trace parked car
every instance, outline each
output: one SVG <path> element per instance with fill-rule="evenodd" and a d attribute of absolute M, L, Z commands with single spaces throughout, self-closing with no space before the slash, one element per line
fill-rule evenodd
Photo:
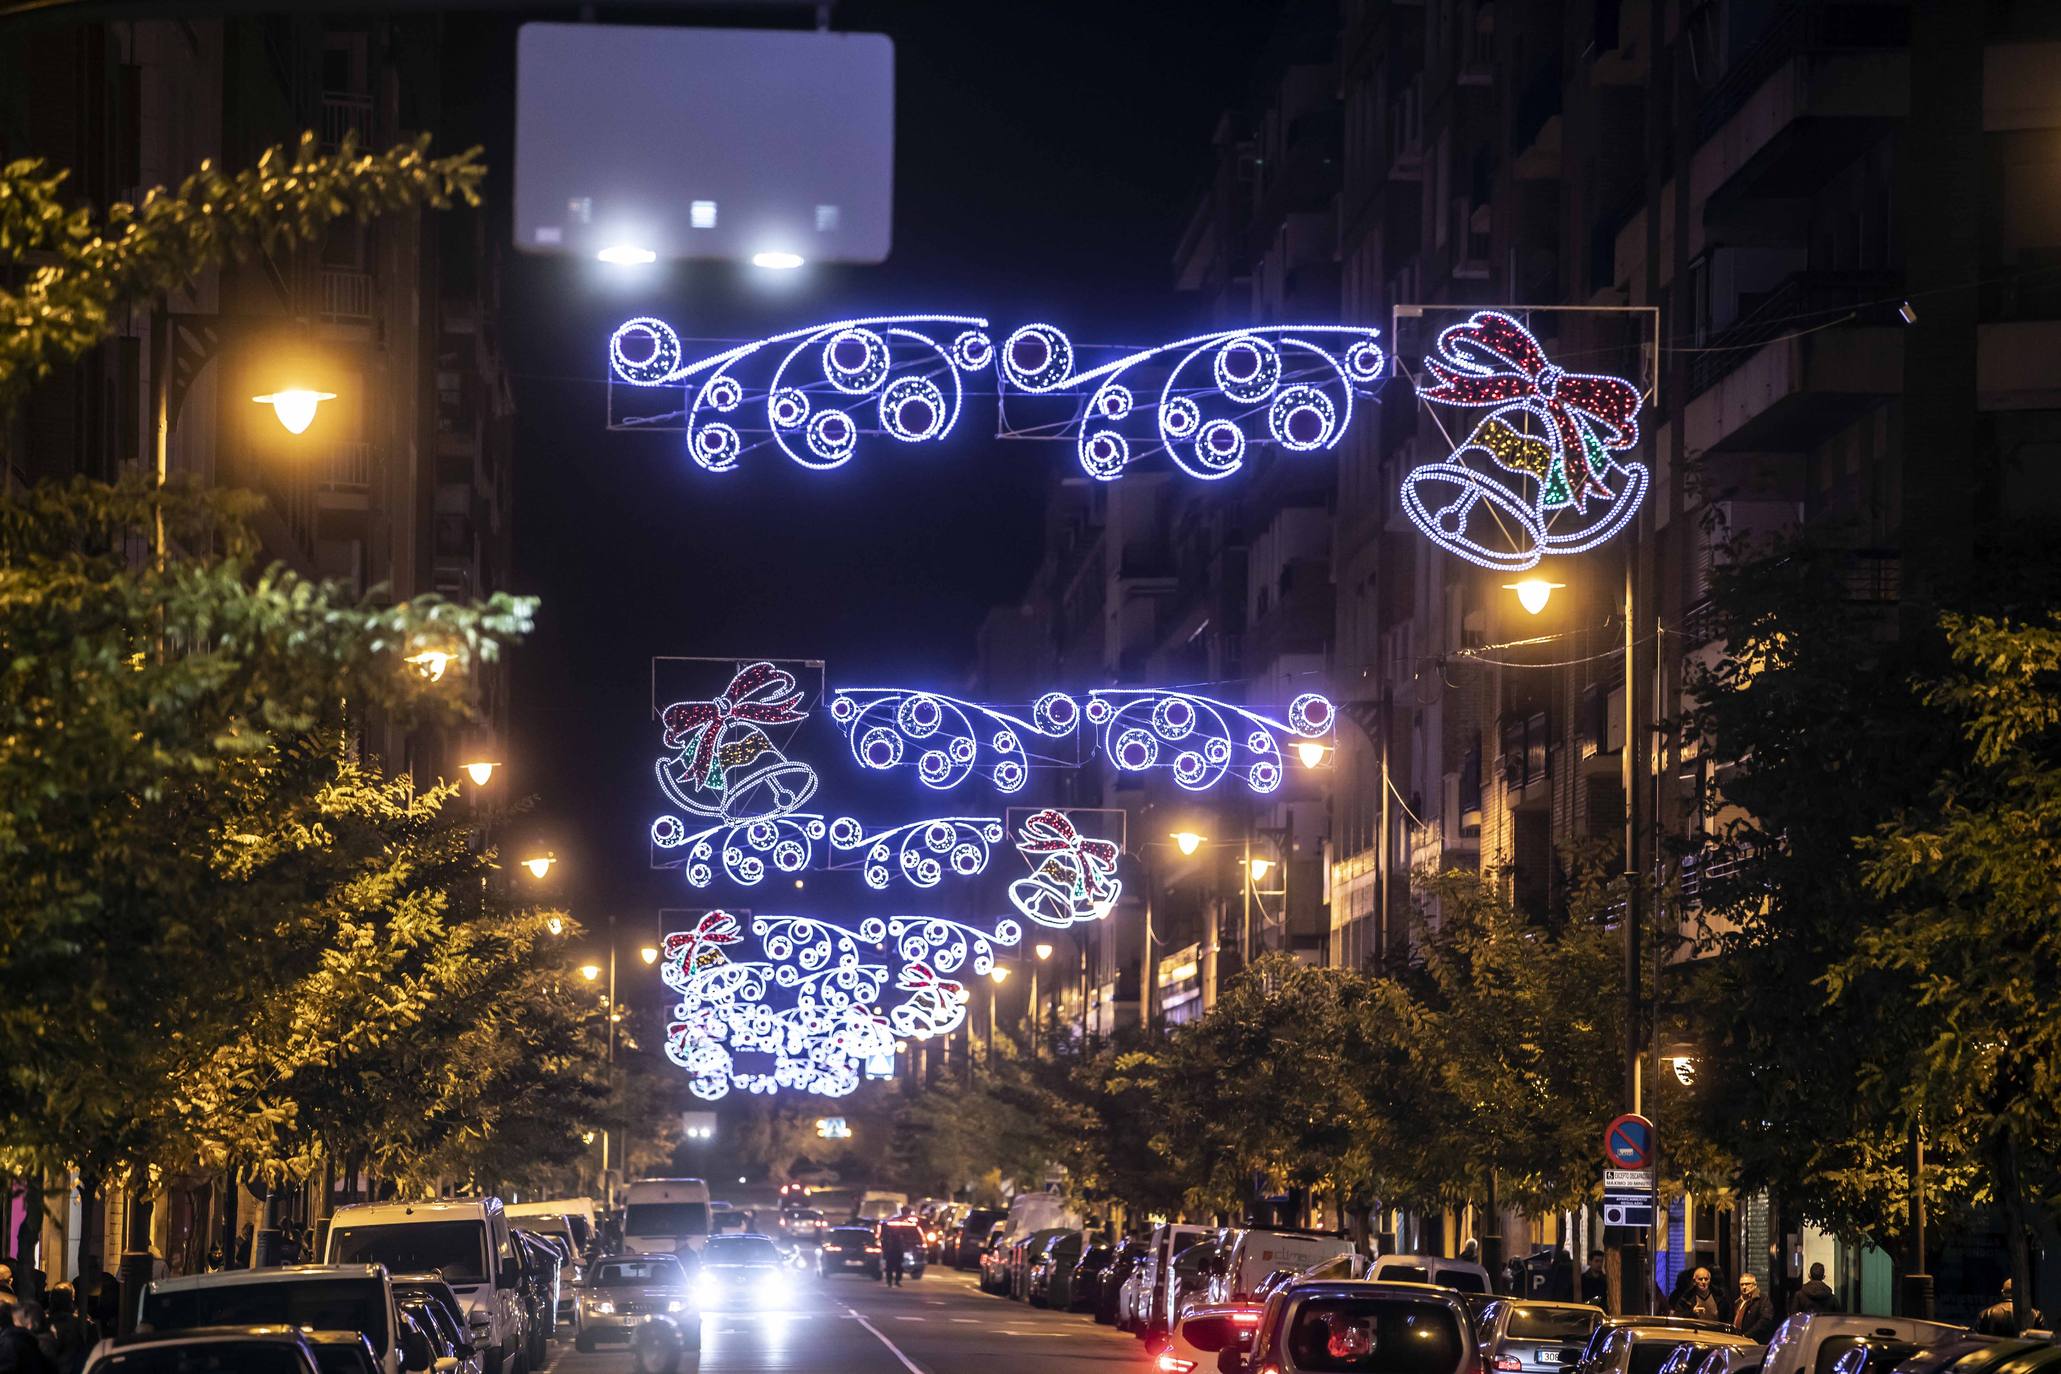
<path fill-rule="evenodd" d="M 483 1374 L 484 1359 L 465 1328 L 440 1301 L 422 1294 L 402 1294 L 397 1291 L 397 1301 L 404 1312 L 415 1320 L 430 1335 L 440 1354 L 448 1354 L 453 1360 L 452 1374 Z"/>
<path fill-rule="evenodd" d="M 1007 1293 L 1007 1268 L 1010 1245 L 1006 1238 L 1006 1220 L 999 1220 L 992 1226 L 979 1255 L 980 1286 L 983 1291 L 1000 1295 Z"/>
<path fill-rule="evenodd" d="M 427 1302 L 441 1309 L 464 1343 L 474 1346 L 469 1365 L 465 1356 L 461 1356 L 461 1368 L 468 1374 L 484 1374 L 485 1355 L 472 1340 L 472 1333 L 466 1319 L 464 1303 L 439 1273 L 404 1273 L 390 1275 L 390 1283 L 397 1302 L 404 1304 L 414 1301 Z"/>
<path fill-rule="evenodd" d="M 1490 1303 L 1475 1326 L 1484 1368 L 1490 1374 L 1558 1374 L 1578 1362 L 1591 1333 L 1606 1315 L 1593 1305 L 1556 1302 L 1536 1302 L 1504 1298 Z"/>
<path fill-rule="evenodd" d="M 1028 1301 L 1031 1266 L 1053 1239 L 1067 1233 L 1067 1228 L 1055 1227 L 1032 1232 L 1013 1242 L 1009 1248 L 1009 1276 L 1008 1296 L 1019 1301 Z"/>
<path fill-rule="evenodd" d="M 978 1269 L 981 1251 L 996 1223 L 1006 1220 L 1007 1211 L 996 1208 L 973 1208 L 961 1218 L 948 1234 L 942 1262 L 961 1270 Z"/>
<path fill-rule="evenodd" d="M 1248 1228 L 1237 1233 L 1209 1280 L 1206 1301 L 1215 1304 L 1250 1302 L 1261 1280 L 1278 1269 L 1302 1270 L 1353 1251 L 1353 1242 L 1345 1237 L 1308 1231 L 1270 1228 Z"/>
<path fill-rule="evenodd" d="M 1094 1313 L 1097 1323 L 1116 1325 L 1122 1330 L 1123 1309 L 1128 1287 L 1142 1262 L 1147 1243 L 1137 1238 L 1126 1237 L 1115 1247 L 1108 1266 L 1102 1273 Z"/>
<path fill-rule="evenodd" d="M 869 1278 L 881 1278 L 881 1250 L 872 1226 L 860 1224 L 831 1227 L 824 1235 L 818 1254 L 817 1267 L 819 1277 L 827 1279 L 833 1275 L 856 1271 Z"/>
<path fill-rule="evenodd" d="M 292 1324 L 210 1326 L 173 1330 L 140 1330 L 130 1335 L 99 1341 L 89 1357 L 84 1374 L 322 1374 L 317 1354 L 307 1336 Z"/>
<path fill-rule="evenodd" d="M 1840 1353 L 1868 1338 L 1903 1341 L 1916 1348 L 1965 1335 L 1964 1329 L 1948 1324 L 1915 1319 L 1823 1312 L 1794 1314 L 1782 1323 L 1768 1343 L 1761 1374 L 1829 1374 Z"/>
<path fill-rule="evenodd" d="M 446 1340 L 424 1319 L 419 1319 L 407 1305 L 398 1307 L 397 1318 L 404 1370 L 430 1371 L 434 1374 L 455 1374 L 459 1364 L 454 1345 Z"/>
<path fill-rule="evenodd" d="M 1085 1246 L 1075 1266 L 1068 1287 L 1068 1298 L 1064 1305 L 1066 1310 L 1094 1312 L 1099 1304 L 1101 1284 L 1114 1255 L 1114 1247 L 1106 1243 L 1097 1242 Z"/>
<path fill-rule="evenodd" d="M 1398 1254 L 1378 1257 L 1367 1276 L 1370 1281 L 1427 1283 L 1464 1293 L 1489 1294 L 1493 1291 L 1486 1268 L 1475 1262 L 1432 1255 Z"/>
<path fill-rule="evenodd" d="M 1174 1257 L 1167 1289 L 1166 1321 L 1149 1337 L 1149 1341 L 1163 1340 L 1182 1310 L 1189 1305 L 1207 1301 L 1210 1282 L 1225 1272 L 1237 1232 L 1229 1231 L 1206 1237 Z"/>
<path fill-rule="evenodd" d="M 1297 1281 L 1278 1291 L 1264 1309 L 1248 1367 L 1277 1370 L 1281 1374 L 1350 1370 L 1357 1374 L 1469 1374 L 1477 1357 L 1466 1311 L 1456 1294 L 1425 1286 L 1348 1280 Z M 1203 1321 L 1190 1318 L 1187 1340 L 1200 1351 L 1222 1351 L 1235 1347 L 1239 1333 L 1231 1320 Z"/>
<path fill-rule="evenodd" d="M 1735 1354 L 1744 1362 L 1764 1353 L 1764 1348 L 1750 1337 L 1734 1333 L 1698 1333 L 1677 1346 L 1660 1367 L 1660 1374 L 1694 1374 L 1715 1356 Z"/>
<path fill-rule="evenodd" d="M 240 1329 L 257 1326 L 359 1331 L 366 1336 L 383 1374 L 403 1374 L 403 1356 L 398 1337 L 399 1323 L 392 1286 L 385 1269 L 376 1264 L 294 1266 L 229 1271 L 156 1280 L 145 1289 L 139 1320 L 159 1333 L 226 1327 Z M 285 1356 L 271 1351 L 264 1357 L 290 1363 Z"/>
<path fill-rule="evenodd" d="M 1983 1374 L 2004 1360 L 2042 1343 L 2012 1340 L 2007 1338 L 1969 1333 L 1962 1333 L 1919 1350 L 1897 1367 L 1896 1374 Z"/>
<path fill-rule="evenodd" d="M 531 1371 L 541 1371 L 548 1358 L 548 1343 L 556 1337 L 558 1307 L 561 1290 L 561 1253 L 541 1238 L 524 1231 L 511 1229 L 511 1237 L 518 1249 L 521 1268 L 518 1278 L 519 1290 L 524 1296 L 528 1319 L 528 1360 Z"/>
<path fill-rule="evenodd" d="M 1758 1374 L 1765 1355 L 1765 1346 L 1753 1345 L 1746 1347 L 1722 1347 L 1706 1352 L 1696 1365 L 1694 1374 Z"/>
<path fill-rule="evenodd" d="M 640 1326 L 655 1317 L 678 1317 L 692 1310 L 687 1265 L 678 1257 L 666 1254 L 637 1254 L 605 1258 L 590 1267 L 582 1287 L 580 1329 L 574 1345 L 583 1353 L 592 1352 L 601 1341 L 630 1341 Z M 682 1320 L 681 1329 L 698 1349 L 699 1321 Z"/>
<path fill-rule="evenodd" d="M 1223 1355 L 1233 1353 L 1242 1366 L 1249 1356 L 1264 1313 L 1261 1305 L 1244 1302 L 1232 1304 L 1193 1304 L 1177 1318 L 1165 1347 L 1154 1361 L 1155 1374 L 1194 1374 L 1199 1368 L 1209 1374 L 1224 1368 Z M 1196 1344 L 1194 1333 L 1201 1332 L 1214 1343 L 1204 1346 Z"/>
<path fill-rule="evenodd" d="M 599 1253 L 599 1210 L 593 1198 L 546 1200 L 508 1205 L 505 1210 L 511 1224 L 520 1224 L 532 1230 L 556 1231 L 558 1221 L 566 1226 L 575 1254 L 583 1261 Z"/>
<path fill-rule="evenodd" d="M 1142 1267 L 1143 1276 L 1134 1291 L 1135 1304 L 1131 1313 L 1129 1330 L 1147 1343 L 1162 1336 L 1170 1328 L 1172 1312 L 1168 1304 L 1173 1277 L 1173 1265 L 1177 1257 L 1209 1235 L 1208 1228 L 1184 1223 L 1166 1223 L 1156 1228 Z"/>
<path fill-rule="evenodd" d="M 464 1304 L 468 1328 L 486 1355 L 486 1374 L 537 1373 L 542 1364 L 533 1360 L 521 1261 L 499 1198 L 490 1197 L 403 1203 L 352 1204 L 336 1208 L 326 1237 L 325 1259 L 331 1264 L 384 1264 L 389 1272 L 439 1271 Z"/>
<path fill-rule="evenodd" d="M 791 1305 L 794 1295 L 787 1261 L 768 1236 L 744 1233 L 711 1236 L 701 1253 L 698 1271 L 693 1282 L 695 1306 L 700 1312 L 783 1309 Z"/>
<path fill-rule="evenodd" d="M 1081 1231 L 1062 1232 L 1048 1242 L 1036 1259 L 1028 1282 L 1026 1296 L 1031 1305 L 1066 1310 L 1071 1304 L 1073 1274 L 1082 1254 L 1085 1239 Z"/>
<path fill-rule="evenodd" d="M 1576 1374 L 1657 1374 L 1679 1351 L 1686 1351 L 1682 1358 L 1691 1365 L 1712 1349 L 1755 1345 L 1723 1323 L 1683 1318 L 1625 1317 L 1599 1321 L 1576 1367 Z"/>
<path fill-rule="evenodd" d="M 1912 1342 L 1895 1337 L 1862 1336 L 1835 1356 L 1831 1374 L 1889 1374 L 1918 1351 L 1919 1347 Z M 1826 1350 L 1833 1348 L 1829 1342 Z"/>

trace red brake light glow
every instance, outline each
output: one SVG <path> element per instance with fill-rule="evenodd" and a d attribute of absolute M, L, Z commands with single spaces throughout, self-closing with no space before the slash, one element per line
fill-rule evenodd
<path fill-rule="evenodd" d="M 1163 1374 L 1191 1374 L 1196 1367 L 1196 1362 L 1179 1358 L 1170 1353 L 1163 1353 L 1157 1358 L 1156 1367 Z"/>
<path fill-rule="evenodd" d="M 1257 1311 L 1245 1310 L 1231 1313 L 1231 1319 L 1234 1323 L 1244 1325 L 1255 1325 L 1260 1321 L 1261 1313 Z"/>
<path fill-rule="evenodd" d="M 1516 1357 L 1506 1354 L 1496 1356 L 1493 1363 L 1493 1368 L 1497 1371 L 1509 1372 L 1520 1371 L 1522 1367 L 1521 1363 Z"/>

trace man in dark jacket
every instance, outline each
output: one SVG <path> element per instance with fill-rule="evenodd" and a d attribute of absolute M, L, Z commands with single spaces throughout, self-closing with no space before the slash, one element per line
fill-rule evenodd
<path fill-rule="evenodd" d="M 1699 1266 L 1690 1275 L 1689 1285 L 1672 1298 L 1671 1311 L 1674 1316 L 1719 1321 L 1726 1320 L 1720 1298 L 1712 1291 L 1712 1277 L 1709 1269 Z"/>
<path fill-rule="evenodd" d="M 21 1305 L 9 1300 L 0 1300 L 0 1374 L 55 1374 L 54 1367 L 34 1337 L 31 1314 Z"/>
<path fill-rule="evenodd" d="M 882 1278 L 888 1287 L 899 1287 L 902 1281 L 902 1270 L 906 1253 L 906 1235 L 905 1228 L 889 1220 L 880 1227 Z"/>
<path fill-rule="evenodd" d="M 1610 1311 L 1608 1277 L 1605 1265 L 1605 1253 L 1601 1250 L 1592 1250 L 1589 1255 L 1588 1267 L 1580 1275 L 1580 1301 L 1594 1305 L 1606 1311 Z"/>
<path fill-rule="evenodd" d="M 1741 1274 L 1739 1281 L 1739 1296 L 1731 1322 L 1739 1333 L 1764 1346 L 1775 1332 L 1779 1322 L 1779 1315 L 1773 1303 L 1759 1291 L 1757 1277 L 1749 1271 Z"/>
<path fill-rule="evenodd" d="M 2013 1281 L 2007 1277 L 2003 1282 L 1999 1301 L 1984 1310 L 1977 1318 L 1975 1329 L 1979 1334 L 2016 1338 L 2022 1334 L 2015 1315 Z M 2037 1308 L 2028 1310 L 2029 1323 L 2023 1330 L 2043 1329 L 2046 1321 Z"/>
<path fill-rule="evenodd" d="M 1792 1314 L 1817 1312 L 1838 1313 L 1842 1308 L 1833 1290 L 1825 1281 L 1825 1269 L 1823 1263 L 1813 1263 L 1809 1268 L 1807 1281 L 1799 1288 L 1791 1307 Z"/>

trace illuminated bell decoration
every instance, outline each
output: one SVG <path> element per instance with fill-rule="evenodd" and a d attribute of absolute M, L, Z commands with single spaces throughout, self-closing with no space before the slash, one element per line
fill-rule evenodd
<path fill-rule="evenodd" d="M 661 715 L 663 746 L 674 752 L 658 761 L 655 769 L 662 791 L 678 806 L 697 815 L 720 818 L 733 825 L 793 813 L 813 795 L 818 779 L 812 767 L 786 759 L 765 729 L 800 723 L 808 716 L 791 673 L 761 661 L 738 671 L 724 690 L 708 701 L 680 701 L 667 706 Z"/>
<path fill-rule="evenodd" d="M 1650 481 L 1646 466 L 1618 456 L 1637 446 L 1641 392 L 1631 381 L 1614 376 L 1568 372 L 1552 363 L 1534 335 L 1510 315 L 1482 310 L 1440 334 L 1416 394 L 1428 404 L 1484 413 L 1450 456 L 1407 473 L 1401 491 L 1402 506 L 1421 531 L 1438 546 L 1484 568 L 1517 572 L 1535 566 L 1546 556 L 1586 552 L 1625 528 L 1642 501 Z"/>

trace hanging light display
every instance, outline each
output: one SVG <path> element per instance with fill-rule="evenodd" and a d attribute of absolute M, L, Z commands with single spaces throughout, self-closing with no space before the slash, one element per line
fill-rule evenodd
<path fill-rule="evenodd" d="M 1284 775 L 1282 741 L 1329 739 L 1335 721 L 1330 701 L 1317 693 L 1302 694 L 1290 704 L 1285 723 L 1235 705 L 1179 691 L 1151 689 L 1114 689 L 1091 692 L 1083 714 L 1097 731 L 1098 747 L 1114 766 L 1129 773 L 1165 766 L 1180 786 L 1191 791 L 1206 791 L 1230 775 L 1258 794 L 1269 794 L 1279 787 Z"/>
<path fill-rule="evenodd" d="M 1085 921 L 1099 921 L 1111 913 L 1123 889 L 1116 875 L 1119 851 L 1115 843 L 1083 836 L 1064 812 L 1048 808 L 1032 814 L 1020 828 L 1016 848 L 1033 865 L 1031 876 L 1012 882 L 1008 895 L 1013 906 L 1030 920 L 1044 926 L 1063 928 Z"/>
<path fill-rule="evenodd" d="M 833 692 L 826 707 L 832 720 L 847 734 L 853 758 L 863 767 L 878 771 L 913 765 L 921 782 L 935 790 L 948 790 L 978 775 L 1006 794 L 1020 790 L 1028 780 L 1033 755 L 1028 746 L 1073 738 L 1080 710 L 1071 697 L 1052 692 L 1035 702 L 1026 716 L 937 693 L 895 688 L 848 688 Z M 1044 749 L 1036 759 L 1077 765 L 1078 758 Z"/>
<path fill-rule="evenodd" d="M 1437 545 L 1484 568 L 1512 572 L 1536 566 L 1544 557 L 1587 551 L 1619 532 L 1633 517 L 1650 483 L 1647 467 L 1619 456 L 1636 446 L 1641 392 L 1622 377 L 1568 372 L 1553 364 L 1534 335 L 1509 314 L 1481 311 L 1441 332 L 1416 394 L 1432 405 L 1480 413 L 1466 439 L 1446 458 L 1411 470 L 1400 489 L 1403 507 L 1420 530 Z"/>
<path fill-rule="evenodd" d="M 746 342 L 689 363 L 677 332 L 656 317 L 637 317 L 618 326 L 608 345 L 613 376 L 634 388 L 677 388 L 685 395 L 680 417 L 689 458 L 708 472 L 732 472 L 747 452 L 768 445 L 803 467 L 827 471 L 847 464 L 868 435 L 916 445 L 950 436 L 964 408 L 966 375 L 993 370 L 997 397 L 1064 397 L 1072 403 L 1072 418 L 1016 436 L 1072 440 L 1081 469 L 1096 480 L 1115 480 L 1138 460 L 1163 452 L 1182 472 L 1202 480 L 1221 480 L 1241 470 L 1250 446 L 1270 443 L 1293 455 L 1333 450 L 1354 418 L 1355 397 L 1377 388 L 1388 370 L 1377 329 L 1342 325 L 1255 326 L 1196 335 L 1137 351 L 1075 344 L 1057 325 L 1023 324 L 997 345 L 984 318 L 949 315 L 894 315 L 838 320 Z M 1084 367 L 1090 354 L 1120 356 Z M 1008 432 L 1004 413 L 997 409 L 997 434 Z"/>

